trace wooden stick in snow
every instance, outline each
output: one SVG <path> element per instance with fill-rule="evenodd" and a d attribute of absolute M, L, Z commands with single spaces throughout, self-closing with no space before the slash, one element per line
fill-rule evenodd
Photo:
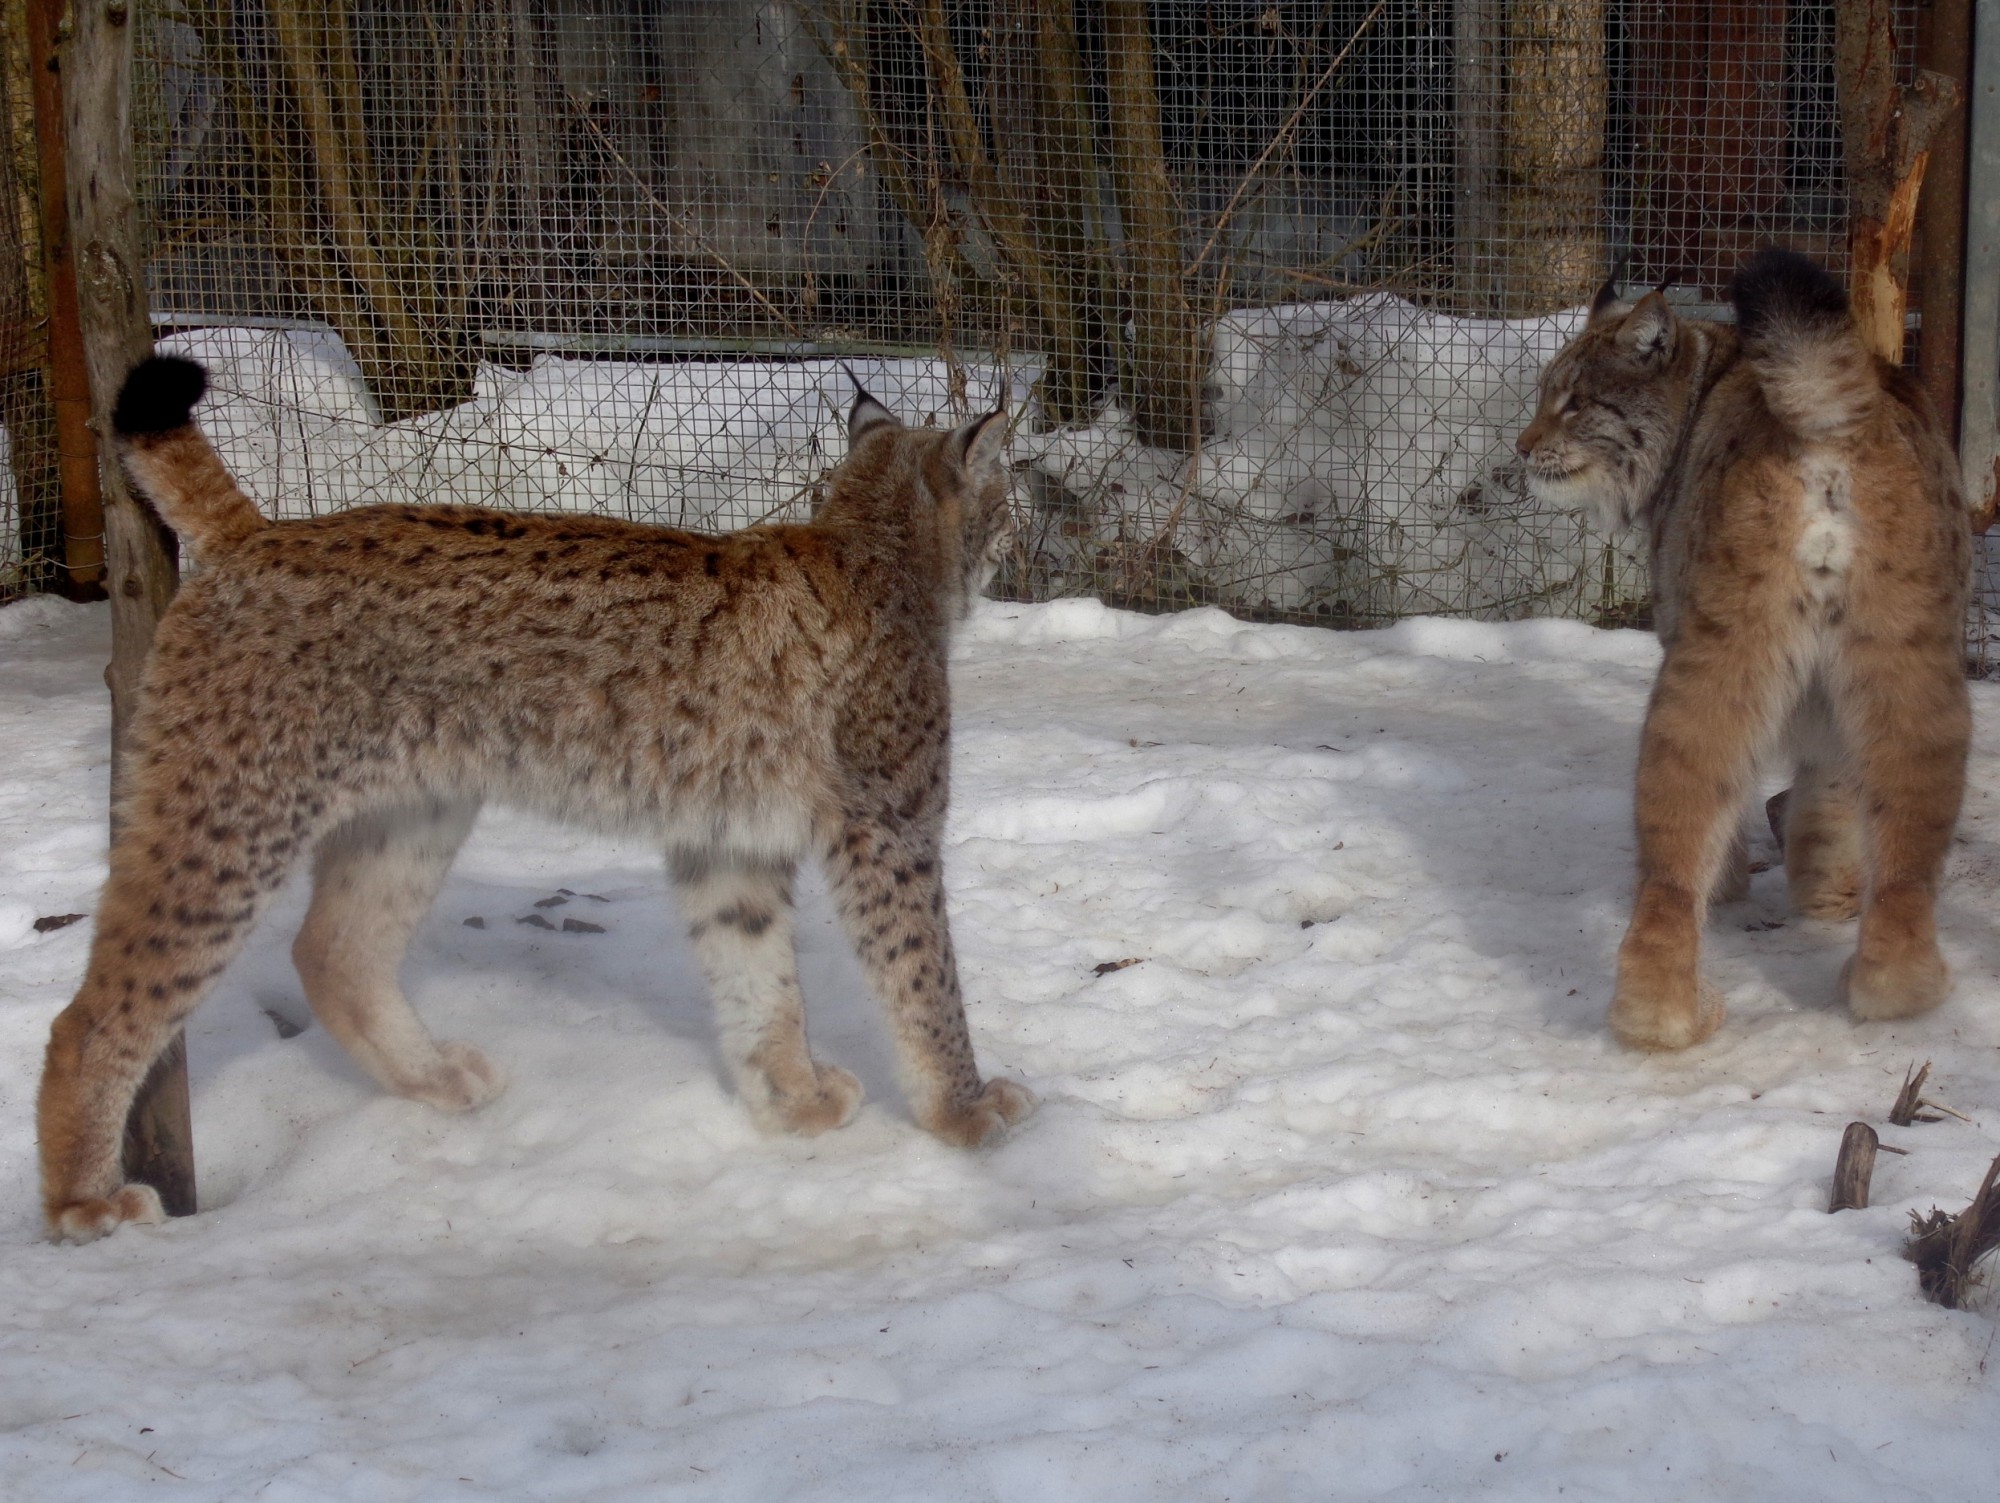
<path fill-rule="evenodd" d="M 1851 1122 L 1844 1131 L 1834 1173 L 1829 1213 L 1850 1209 L 1864 1209 L 1868 1207 L 1873 1168 L 1879 1143 L 1875 1132 L 1867 1123 Z"/>

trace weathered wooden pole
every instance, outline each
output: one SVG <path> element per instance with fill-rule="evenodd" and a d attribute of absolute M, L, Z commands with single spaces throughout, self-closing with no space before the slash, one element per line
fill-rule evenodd
<path fill-rule="evenodd" d="M 1944 121 L 1933 142 L 1915 228 L 1921 252 L 1911 276 L 1922 314 L 1918 353 L 1918 374 L 1951 438 L 1956 441 L 1960 418 L 1964 264 L 1966 240 L 1966 161 L 1969 113 L 1961 108 Z M 1930 61 L 1934 70 L 1952 79 L 1962 99 L 1971 98 L 1972 0 L 1936 0 L 1931 15 Z"/>
<path fill-rule="evenodd" d="M 1841 0 L 1836 7 L 1836 80 L 1849 192 L 1849 290 L 1856 322 L 1876 354 L 1898 364 L 1902 362 L 1910 251 L 1920 195 L 1935 135 L 1960 102 L 1955 82 L 1942 74 L 1920 70 L 1913 85 L 1904 88 L 1895 81 L 1896 39 L 1891 0 Z"/>
<path fill-rule="evenodd" d="M 58 39 L 69 231 L 74 260 L 76 305 L 93 432 L 102 440 L 110 431 L 108 414 L 131 367 L 151 352 L 134 177 L 130 117 L 130 79 L 133 55 L 131 0 L 69 0 L 70 35 Z M 113 707 L 112 783 L 114 839 L 126 748 L 144 662 L 157 624 L 174 592 L 177 580 L 173 539 L 132 495 L 120 465 L 102 462 L 99 466 L 104 521 L 105 555 L 113 625 L 113 657 L 106 674 Z M 196 1208 L 184 1041 L 177 1037 L 143 1086 L 126 1130 L 127 1175 L 155 1186 L 169 1214 L 190 1214 Z"/>
<path fill-rule="evenodd" d="M 56 36 L 67 0 L 27 0 L 25 22 L 37 156 L 40 235 L 48 324 L 49 391 L 55 421 L 66 593 L 73 598 L 96 598 L 104 576 L 104 530 L 96 441 L 90 427 L 90 400 L 79 320 L 75 267 L 68 220 L 61 77 L 56 50 Z"/>

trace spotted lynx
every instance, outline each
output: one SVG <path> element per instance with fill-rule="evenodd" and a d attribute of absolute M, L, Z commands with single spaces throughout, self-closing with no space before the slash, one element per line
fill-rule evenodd
<path fill-rule="evenodd" d="M 162 620 L 146 673 L 110 869 L 83 987 L 54 1024 L 38 1106 L 45 1212 L 52 1235 L 82 1241 L 162 1213 L 151 1188 L 122 1182 L 121 1130 L 139 1082 L 298 860 L 314 855 L 314 894 L 292 952 L 315 1017 L 386 1090 L 453 1110 L 479 1106 L 502 1088 L 501 1072 L 471 1045 L 433 1041 L 398 987 L 399 962 L 484 799 L 660 838 L 718 1014 L 722 1048 L 745 1104 L 762 1125 L 811 1135 L 848 1122 L 862 1097 L 856 1077 L 809 1054 L 792 940 L 792 878 L 802 855 L 818 854 L 852 943 L 889 1017 L 901 1073 L 919 1123 L 953 1145 L 979 1145 L 1033 1110 L 1028 1090 L 977 1073 L 946 917 L 939 848 L 947 798 L 947 636 L 991 576 L 1010 535 L 1001 414 L 946 432 L 909 430 L 863 393 L 848 419 L 849 450 L 812 522 L 709 536 L 592 517 L 520 515 L 460 506 L 376 506 L 284 524 L 261 518 L 190 418 L 204 375 L 186 361 L 151 360 L 134 371 L 116 410 L 126 465 L 202 566 Z"/>
<path fill-rule="evenodd" d="M 1635 523 L 1649 529 L 1657 627 L 1665 654 L 1644 725 L 1637 777 L 1638 885 L 1608 1021 L 1622 1041 L 1643 1049 L 1680 1049 L 1708 1037 L 1723 1020 L 1720 996 L 1698 976 L 1699 929 L 1763 753 L 1787 752 L 1796 768 L 1783 835 L 1793 905 L 1820 918 L 1861 918 L 1857 948 L 1841 976 L 1847 1004 L 1859 1019 L 1905 1018 L 1938 1005 L 1949 985 L 1934 933 L 1933 902 L 1961 799 L 1970 721 L 1960 645 L 1969 578 L 1970 534 L 1953 455 L 1916 383 L 1863 347 L 1839 286 L 1807 259 L 1771 250 L 1747 262 L 1732 287 L 1736 326 L 1675 315 L 1657 292 L 1627 304 L 1607 285 L 1584 330 L 1544 371 L 1538 413 L 1519 441 L 1533 490 L 1557 505 L 1596 504 L 1607 527 Z"/>

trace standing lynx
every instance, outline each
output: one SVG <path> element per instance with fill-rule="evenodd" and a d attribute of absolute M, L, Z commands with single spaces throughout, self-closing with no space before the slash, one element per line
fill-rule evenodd
<path fill-rule="evenodd" d="M 269 524 L 237 487 L 189 415 L 205 380 L 190 362 L 152 359 L 130 377 L 115 414 L 130 472 L 202 565 L 159 624 L 132 733 L 119 829 L 83 986 L 53 1027 L 38 1106 L 45 1214 L 53 1235 L 81 1241 L 162 1213 L 151 1188 L 122 1182 L 121 1130 L 139 1083 L 297 861 L 314 855 L 314 894 L 292 952 L 315 1017 L 385 1089 L 447 1109 L 474 1108 L 500 1091 L 501 1072 L 471 1045 L 433 1041 L 397 985 L 399 965 L 482 801 L 490 798 L 613 830 L 642 830 L 661 840 L 717 1011 L 723 1051 L 748 1109 L 764 1126 L 810 1134 L 845 1124 L 862 1096 L 856 1077 L 809 1054 L 792 940 L 792 877 L 800 856 L 816 851 L 855 949 L 889 1016 L 903 1080 L 920 1124 L 950 1143 L 977 1146 L 1033 1109 L 1029 1091 L 977 1072 L 946 917 L 939 846 L 947 799 L 947 637 L 989 578 L 1009 535 L 1002 417 L 997 412 L 950 432 L 911 431 L 863 393 L 848 419 L 849 449 L 811 523 L 708 536 L 591 517 L 520 515 L 460 506 L 375 506 L 306 521 Z"/>
<path fill-rule="evenodd" d="M 1804 257 L 1769 250 L 1746 262 L 1731 288 L 1737 326 L 1675 316 L 1658 292 L 1626 305 L 1606 286 L 1585 329 L 1545 370 L 1537 415 L 1518 441 L 1535 493 L 1558 504 L 1596 503 L 1608 528 L 1636 522 L 1649 528 L 1657 626 L 1665 654 L 1644 725 L 1637 776 L 1638 884 L 1608 1022 L 1620 1039 L 1644 1050 L 1696 1044 L 1721 1024 L 1722 1002 L 1698 974 L 1699 931 L 1763 753 L 1783 749 L 1796 765 L 1784 839 L 1789 890 L 1799 911 L 1824 918 L 1862 917 L 1857 947 L 1841 977 L 1847 1003 L 1860 1019 L 1900 1019 L 1937 1006 L 1949 987 L 1934 935 L 1933 901 L 1960 804 L 1970 725 L 1961 649 L 1971 546 L 1954 457 L 1916 383 L 1863 347 L 1839 286 Z"/>

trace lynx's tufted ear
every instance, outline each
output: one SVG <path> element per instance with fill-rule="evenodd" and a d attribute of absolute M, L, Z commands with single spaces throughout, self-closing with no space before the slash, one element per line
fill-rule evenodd
<path fill-rule="evenodd" d="M 1644 363 L 1653 363 L 1671 357 L 1676 321 L 1661 291 L 1648 292 L 1626 315 L 1616 332 L 1617 343 L 1627 354 Z"/>
<path fill-rule="evenodd" d="M 1594 325 L 1600 323 L 1619 305 L 1621 298 L 1618 274 L 1614 273 L 1599 288 L 1590 306 L 1587 324 Z"/>
<path fill-rule="evenodd" d="M 1004 410 L 996 410 L 960 426 L 951 436 L 948 450 L 974 485 L 987 483 L 1001 476 L 1006 468 L 1007 421 Z"/>
<path fill-rule="evenodd" d="M 850 447 L 857 443 L 865 433 L 883 423 L 897 429 L 902 426 L 898 419 L 866 390 L 850 366 L 842 364 L 855 388 L 855 399 L 848 418 L 847 428 Z"/>

